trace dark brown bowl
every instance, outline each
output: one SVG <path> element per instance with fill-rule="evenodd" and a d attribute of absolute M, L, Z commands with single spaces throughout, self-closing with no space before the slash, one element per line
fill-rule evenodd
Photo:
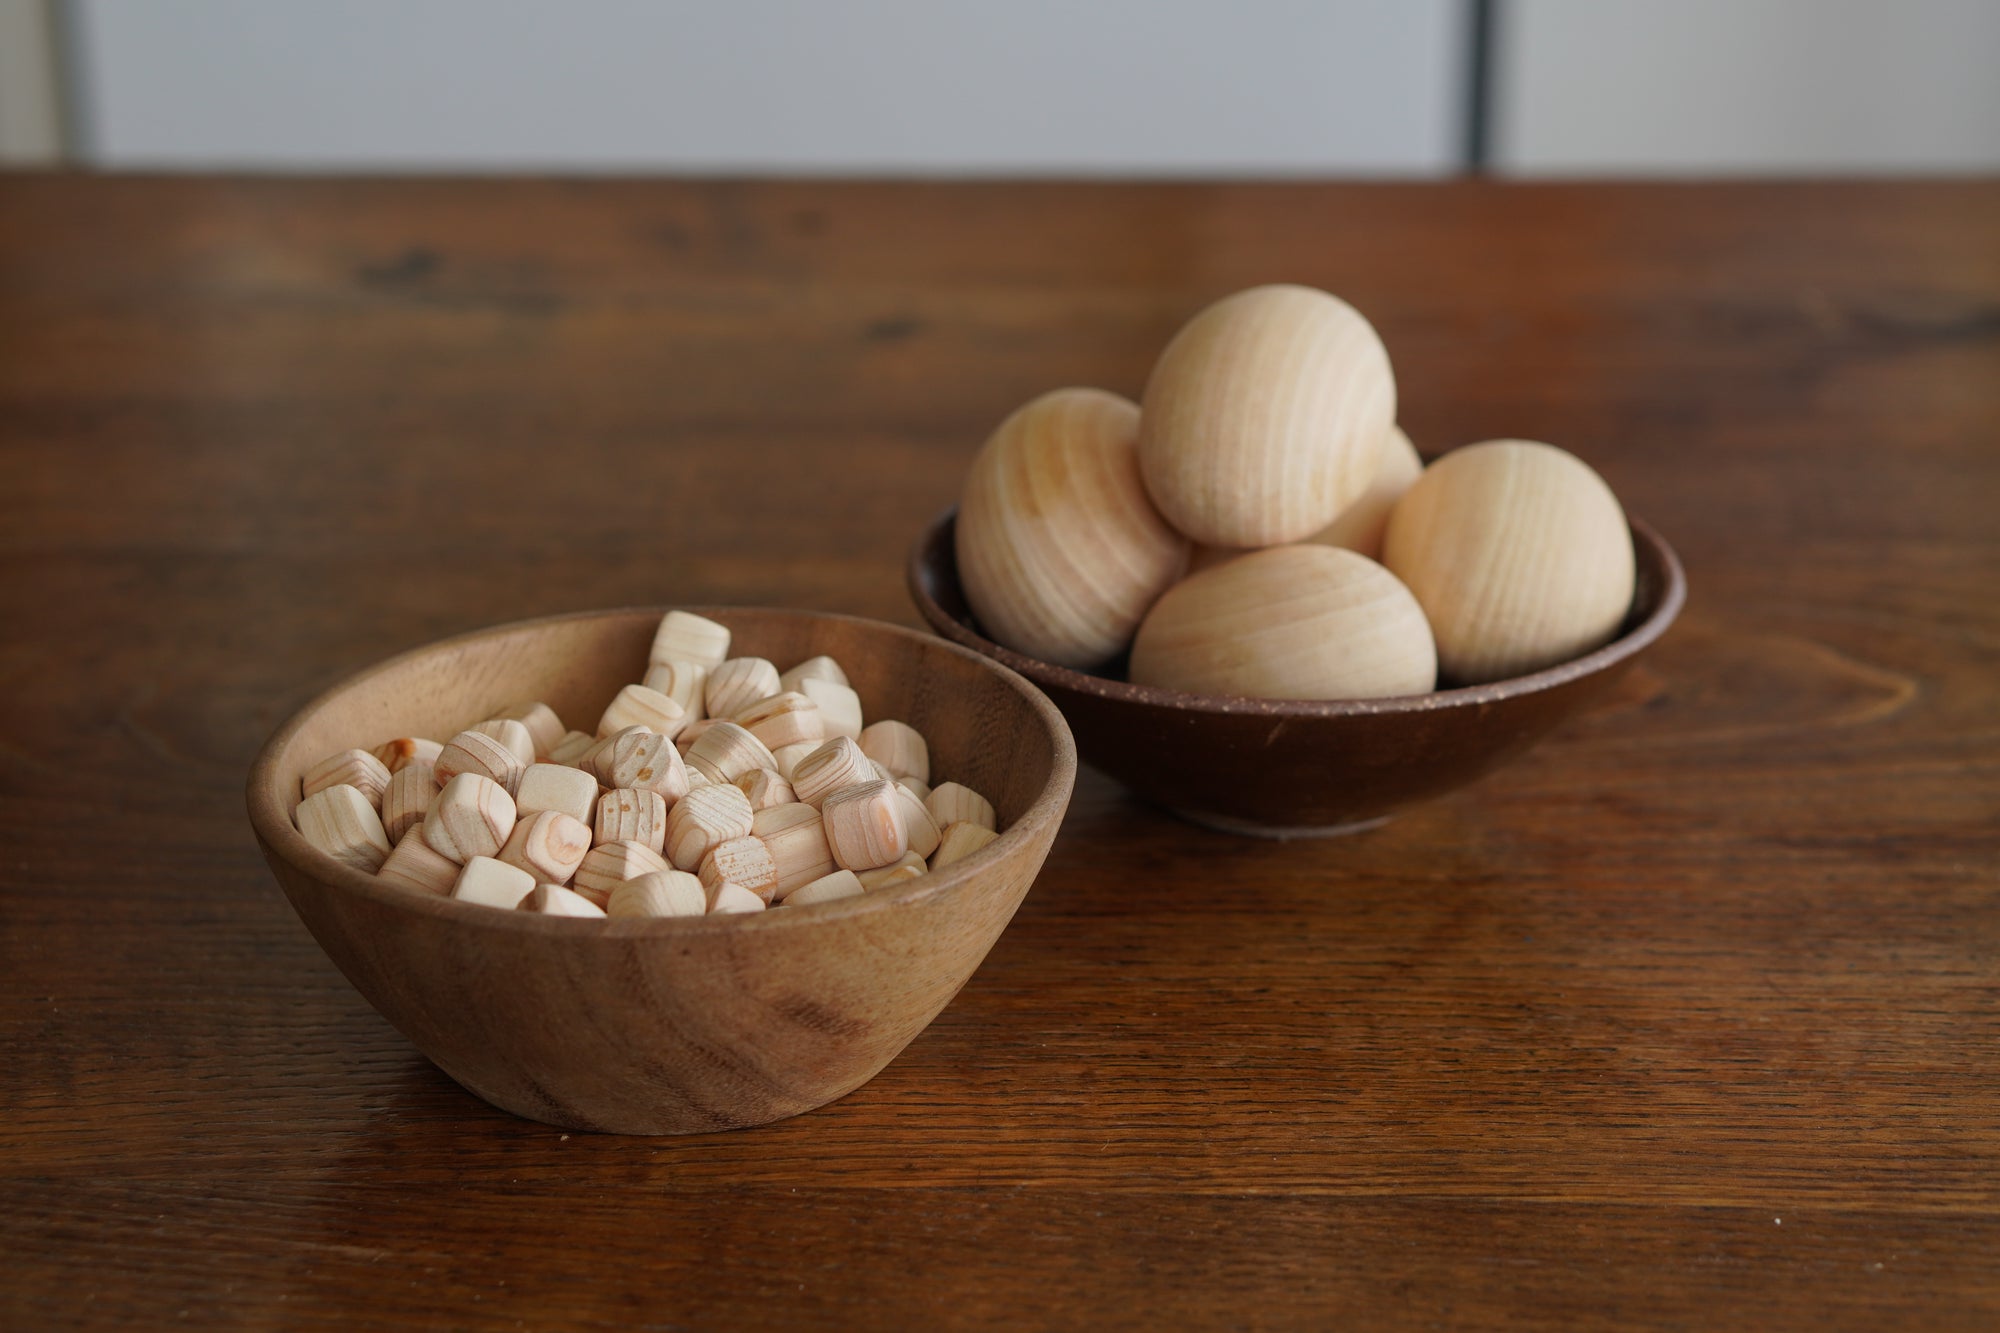
<path fill-rule="evenodd" d="M 1053 665 L 1002 647 L 979 630 L 959 585 L 954 542 L 955 508 L 945 511 L 917 540 L 908 561 L 908 586 L 917 608 L 937 634 L 1003 663 L 1038 684 L 1066 716 L 1083 759 L 1143 797 L 1201 824 L 1227 831 L 1279 838 L 1329 835 L 1371 826 L 1396 810 L 1462 787 L 1521 754 L 1566 717 L 1602 693 L 1675 619 L 1685 601 L 1685 576 L 1675 553 L 1655 531 L 1634 517 L 1629 520 L 1638 568 L 1634 605 L 1617 638 L 1601 649 L 1553 668 L 1504 681 L 1396 698 L 1336 701 L 1299 701 L 1188 694 Z"/>

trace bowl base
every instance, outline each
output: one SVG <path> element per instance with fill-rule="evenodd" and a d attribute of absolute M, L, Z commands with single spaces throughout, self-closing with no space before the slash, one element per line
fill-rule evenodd
<path fill-rule="evenodd" d="M 1365 832 L 1383 826 L 1391 816 L 1383 815 L 1361 820 L 1320 826 L 1276 826 L 1181 808 L 1171 808 L 1171 813 L 1187 821 L 1213 830 L 1236 835 L 1257 837 L 1280 841 L 1336 837 Z"/>

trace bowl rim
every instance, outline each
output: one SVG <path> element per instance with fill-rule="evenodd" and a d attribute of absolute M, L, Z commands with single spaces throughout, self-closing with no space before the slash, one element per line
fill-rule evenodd
<path fill-rule="evenodd" d="M 784 930 L 909 905 L 968 886 L 984 866 L 1047 828 L 1052 839 L 1066 811 L 1077 771 L 1077 750 L 1065 717 L 1033 682 L 1004 664 L 936 635 L 867 617 L 783 607 L 661 604 L 580 610 L 528 618 L 474 629 L 415 645 L 342 676 L 301 705 L 270 735 L 254 759 L 246 783 L 246 804 L 254 833 L 272 853 L 297 870 L 341 892 L 426 915 L 447 917 L 475 927 L 617 939 L 740 930 Z M 544 626 L 627 615 L 661 616 L 676 609 L 714 618 L 740 611 L 819 621 L 841 621 L 923 641 L 992 670 L 1039 715 L 1054 747 L 1050 775 L 1034 800 L 996 840 L 961 861 L 889 889 L 783 911 L 692 917 L 595 919 L 500 910 L 390 884 L 324 854 L 303 838 L 275 786 L 278 758 L 308 721 L 334 698 L 418 656 Z"/>
<path fill-rule="evenodd" d="M 987 656 L 1029 679 L 1111 702 L 1156 707 L 1194 714 L 1314 719 L 1415 714 L 1480 707 L 1553 689 L 1605 670 L 1634 657 L 1658 639 L 1678 616 L 1686 600 L 1686 575 L 1677 554 L 1658 532 L 1628 510 L 1625 516 L 1635 547 L 1644 547 L 1663 571 L 1662 587 L 1650 613 L 1608 643 L 1588 653 L 1539 671 L 1497 681 L 1411 695 L 1347 700 L 1297 700 L 1199 694 L 1117 680 L 1036 659 L 992 641 L 947 613 L 924 586 L 933 569 L 927 553 L 941 544 L 959 509 L 954 503 L 925 526 L 911 546 L 905 569 L 907 590 L 926 622 L 946 639 Z"/>

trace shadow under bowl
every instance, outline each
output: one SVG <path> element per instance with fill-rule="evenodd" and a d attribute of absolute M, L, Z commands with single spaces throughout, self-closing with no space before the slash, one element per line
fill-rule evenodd
<path fill-rule="evenodd" d="M 1616 639 L 1589 654 L 1545 670 L 1507 680 L 1404 697 L 1360 700 L 1304 701 L 1201 695 L 1151 687 L 1043 662 L 997 644 L 979 629 L 960 586 L 955 553 L 955 508 L 945 511 L 923 532 L 910 551 L 908 589 L 923 619 L 940 635 L 1008 666 L 1039 685 L 1067 717 L 1083 759 L 1136 793 L 1194 822 L 1229 832 L 1279 838 L 1334 835 L 1372 827 L 1394 811 L 1453 791 L 1517 757 L 1565 718 L 1605 691 L 1673 622 L 1686 599 L 1685 575 L 1674 552 L 1653 529 L 1628 515 L 1638 573 L 1634 603 Z"/>
<path fill-rule="evenodd" d="M 642 1134 L 687 1133 L 763 1124 L 832 1102 L 875 1076 L 936 1016 L 972 975 L 1023 899 L 1054 840 L 1073 786 L 1076 757 L 1064 719 L 1035 687 L 997 662 L 913 630 L 850 617 L 784 610 L 694 607 L 733 630 L 733 652 L 788 664 L 825 653 L 843 662 L 870 718 L 902 718 L 927 735 L 937 773 L 987 794 L 1005 832 L 985 849 L 938 872 L 856 898 L 741 917 L 585 920 L 487 908 L 389 885 L 318 852 L 292 826 L 303 771 L 326 755 L 407 735 L 444 739 L 518 701 L 541 699 L 571 724 L 593 725 L 619 687 L 641 677 L 663 608 L 576 613 L 481 630 L 404 653 L 336 684 L 279 728 L 255 761 L 246 792 L 251 821 L 267 861 L 306 927 L 365 998 L 451 1078 L 502 1110 L 566 1128 Z"/>

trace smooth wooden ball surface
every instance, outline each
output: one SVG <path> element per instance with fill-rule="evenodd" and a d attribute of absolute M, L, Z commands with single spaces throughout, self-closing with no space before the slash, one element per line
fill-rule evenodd
<path fill-rule="evenodd" d="M 1199 312 L 1175 335 L 1153 368 L 1143 398 L 1139 456 L 1147 490 L 1167 520 L 1197 543 L 1227 547 L 1258 547 L 1300 541 L 1328 525 L 1369 486 L 1379 462 L 1379 442 L 1395 422 L 1396 390 L 1387 352 L 1372 326 L 1357 310 L 1330 294 L 1302 286 L 1272 285 L 1235 293 Z"/>
<path fill-rule="evenodd" d="M 1083 668 L 1122 652 L 1149 606 L 1183 570 L 1189 543 L 1166 523 L 1147 496 L 1136 454 L 1140 410 L 1125 398 L 1094 388 L 1066 388 L 1044 394 L 1012 413 L 982 447 L 966 478 L 957 532 L 958 560 L 967 593 L 982 620 L 1003 643 L 1042 659 Z"/>
<path fill-rule="evenodd" d="M 1395 505 L 1423 471 L 1423 462 L 1415 447 L 1400 427 L 1392 427 L 1383 442 L 1376 474 L 1366 490 L 1321 531 L 1306 539 L 1308 543 L 1345 548 L 1379 561 L 1388 521 Z M 1230 548 L 1196 545 L 1190 553 L 1189 573 L 1200 572 L 1246 553 L 1245 548 Z"/>
<path fill-rule="evenodd" d="M 1436 658 L 1430 630 L 1415 599 L 1392 574 L 1374 561 L 1345 549 L 1308 544 L 1261 549 L 1182 581 L 1161 598 L 1141 626 L 1132 649 L 1129 676 L 1134 683 L 1190 693 L 1276 699 L 1366 699 L 1421 694 L 1435 684 Z"/>
<path fill-rule="evenodd" d="M 660 609 L 588 613 L 506 625 L 414 650 L 354 676 L 311 702 L 268 741 L 249 778 L 249 814 L 266 858 L 305 925 L 360 992 L 441 1069 L 477 1095 L 513 1113 L 565 1127 L 645 1134 L 694 1132 L 766 1123 L 831 1101 L 874 1076 L 943 1008 L 976 968 L 1028 890 L 1056 834 L 1075 776 L 1075 751 L 1061 714 L 1026 680 L 975 653 L 914 631 L 851 617 L 766 609 L 697 608 L 733 630 L 737 651 L 787 663 L 829 653 L 847 668 L 870 716 L 900 716 L 925 731 L 941 769 L 992 799 L 1007 831 L 989 849 L 957 866 L 849 901 L 745 916 L 596 921 L 487 909 L 413 891 L 339 864 L 310 847 L 290 822 L 301 773 L 329 752 L 400 735 L 451 734 L 518 698 L 544 699 L 566 720 L 596 716 L 621 685 L 642 674 Z"/>
<path fill-rule="evenodd" d="M 1625 514 L 1608 485 L 1588 465 L 1560 448 L 1534 442 L 1503 439 L 1459 448 L 1433 463 L 1396 506 L 1385 537 L 1384 563 L 1411 588 L 1433 626 L 1442 674 L 1459 684 L 1475 684 L 1519 676 L 1566 662 L 1609 642 L 1622 624 L 1634 598 L 1635 561 Z"/>

